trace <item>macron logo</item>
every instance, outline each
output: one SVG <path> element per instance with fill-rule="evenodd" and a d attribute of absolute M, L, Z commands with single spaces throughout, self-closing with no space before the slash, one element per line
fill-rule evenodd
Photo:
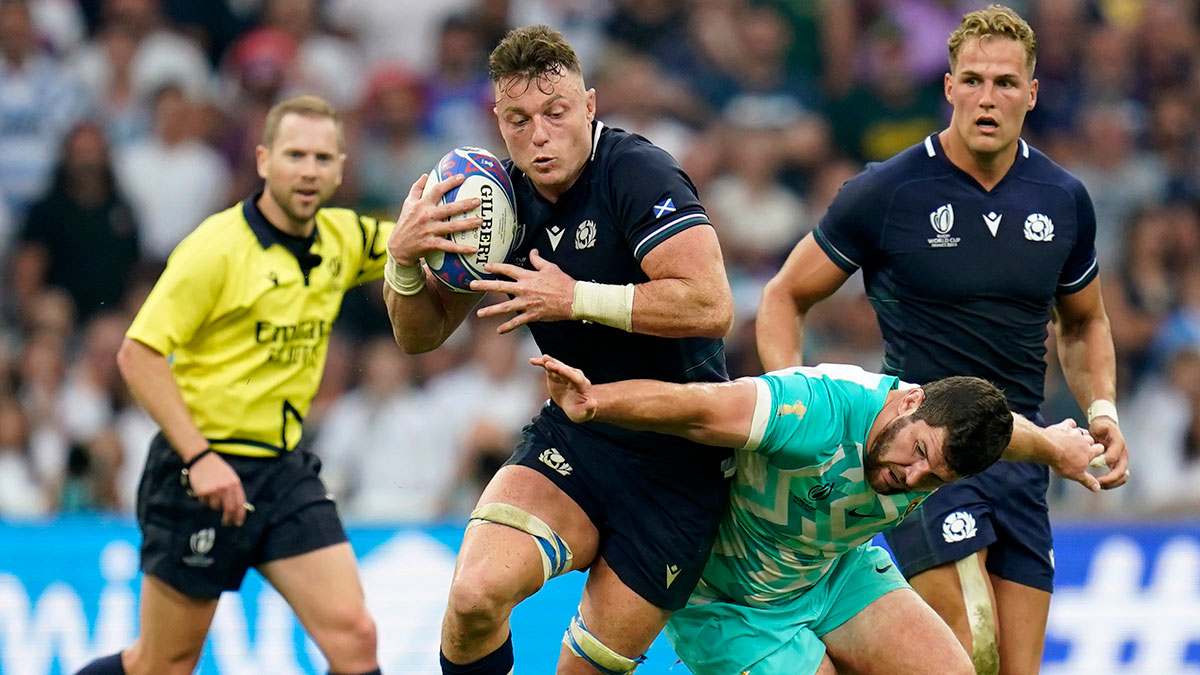
<path fill-rule="evenodd" d="M 674 212 L 677 210 L 671 198 L 668 198 L 653 206 L 654 218 L 660 218 L 668 213 Z"/>

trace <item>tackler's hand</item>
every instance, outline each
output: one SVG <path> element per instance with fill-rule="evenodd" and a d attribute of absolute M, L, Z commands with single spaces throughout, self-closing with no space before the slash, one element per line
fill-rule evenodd
<path fill-rule="evenodd" d="M 569 366 L 547 355 L 529 359 L 532 365 L 541 367 L 546 371 L 547 383 L 551 397 L 566 413 L 571 420 L 578 423 L 589 421 L 597 414 L 598 402 L 591 393 L 592 384 L 581 370 Z"/>

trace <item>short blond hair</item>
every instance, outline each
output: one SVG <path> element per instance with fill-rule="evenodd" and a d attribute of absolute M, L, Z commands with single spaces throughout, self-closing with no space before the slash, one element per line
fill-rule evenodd
<path fill-rule="evenodd" d="M 959 26 L 953 31 L 948 40 L 949 60 L 951 72 L 955 71 L 959 52 L 963 44 L 969 39 L 993 36 L 1005 39 L 1012 39 L 1021 43 L 1025 50 L 1027 69 L 1031 75 L 1036 63 L 1036 38 L 1033 30 L 1027 22 L 1011 8 L 993 3 L 985 9 L 967 13 L 963 18 Z"/>
<path fill-rule="evenodd" d="M 289 114 L 295 114 L 314 117 L 331 119 L 336 125 L 339 151 L 344 148 L 345 142 L 343 123 L 341 117 L 334 107 L 319 96 L 306 94 L 292 97 L 276 103 L 268 112 L 264 124 L 262 139 L 262 145 L 267 148 L 271 148 L 276 138 L 283 117 Z"/>

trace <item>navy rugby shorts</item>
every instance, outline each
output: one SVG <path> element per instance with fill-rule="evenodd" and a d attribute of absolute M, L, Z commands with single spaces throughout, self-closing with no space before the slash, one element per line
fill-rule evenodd
<path fill-rule="evenodd" d="M 278 559 L 290 557 L 347 541 L 335 504 L 318 475 L 321 463 L 315 455 L 300 448 L 276 458 L 253 458 L 221 454 L 240 476 L 248 501 L 255 507 L 241 527 L 221 525 L 221 514 L 188 495 L 179 475 L 184 463 L 160 432 L 153 440 L 138 492 L 137 515 L 143 538 L 141 550 L 142 570 L 190 597 L 217 598 L 222 591 L 237 590 L 249 568 Z"/>
<path fill-rule="evenodd" d="M 679 456 L 666 458 L 629 450 L 581 425 L 562 421 L 543 412 L 525 430 L 509 463 L 529 467 L 542 473 L 581 507 L 599 532 L 599 552 L 624 584 L 650 603 L 670 611 L 684 607 L 709 557 L 727 500 L 733 463 L 732 452 L 697 444 L 689 462 Z"/>
<path fill-rule="evenodd" d="M 1053 544 L 1046 498 L 1050 470 L 1042 464 L 1000 461 L 982 473 L 942 487 L 929 497 L 907 518 L 884 536 L 906 578 L 934 567 L 958 560 L 987 547 L 986 566 L 989 572 L 1004 579 L 1049 592 L 1053 590 Z"/>

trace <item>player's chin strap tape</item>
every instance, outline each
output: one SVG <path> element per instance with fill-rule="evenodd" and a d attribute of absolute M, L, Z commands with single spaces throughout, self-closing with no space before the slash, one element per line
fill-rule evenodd
<path fill-rule="evenodd" d="M 467 528 L 486 522 L 490 522 L 508 526 L 525 532 L 533 537 L 541 555 L 545 580 L 558 576 L 570 570 L 573 557 L 569 546 L 541 519 L 514 506 L 502 503 L 490 503 L 478 507 L 471 513 Z"/>
<path fill-rule="evenodd" d="M 972 659 L 977 675 L 996 675 L 999 671 L 999 656 L 996 641 L 996 628 L 993 607 L 977 554 L 974 553 L 956 562 L 956 568 L 961 584 L 964 604 L 972 639 Z"/>
<path fill-rule="evenodd" d="M 644 655 L 634 659 L 628 658 L 612 650 L 587 630 L 582 621 L 581 615 L 577 613 L 572 619 L 563 639 L 563 644 L 573 653 L 589 663 L 604 675 L 625 675 L 633 673 L 645 659 Z"/>

